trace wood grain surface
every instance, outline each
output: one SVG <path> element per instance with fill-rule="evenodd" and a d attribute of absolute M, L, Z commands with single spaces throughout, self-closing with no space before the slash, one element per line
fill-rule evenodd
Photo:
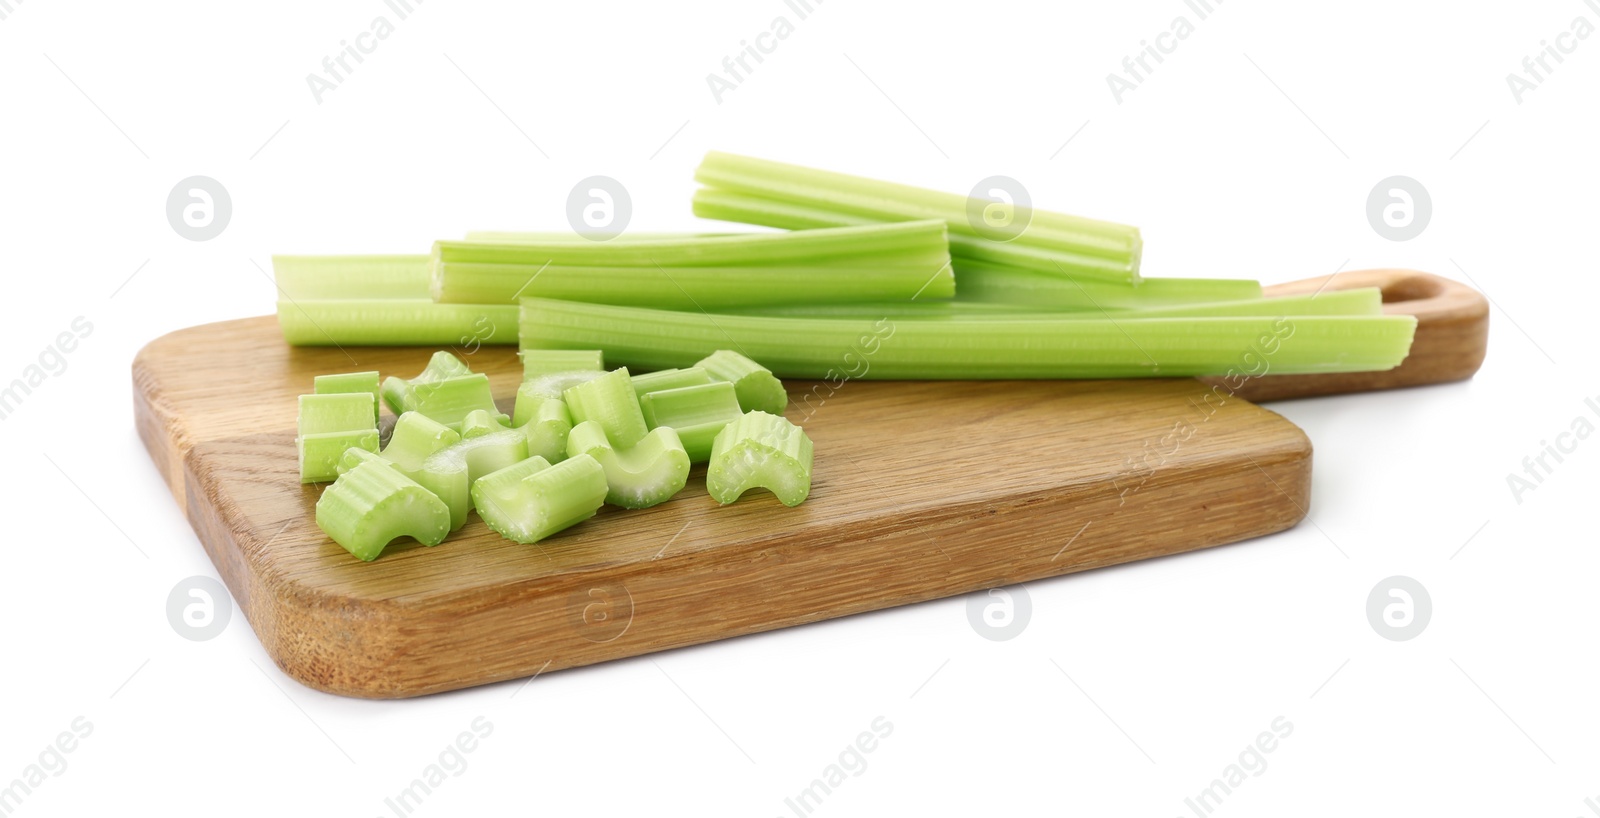
<path fill-rule="evenodd" d="M 300 486 L 293 442 L 297 399 L 317 374 L 371 369 L 410 377 L 422 368 L 432 348 L 290 348 L 282 343 L 273 317 L 186 328 L 151 342 L 134 360 L 135 412 L 138 433 L 265 649 L 285 672 L 313 688 L 360 697 L 403 697 L 438 692 L 1242 540 L 1291 527 L 1307 513 L 1312 445 L 1298 428 L 1241 395 L 1194 380 L 953 383 L 847 383 L 830 394 L 805 381 L 788 384 L 792 397 L 811 392 L 810 410 L 789 409 L 815 442 L 814 485 L 809 501 L 789 510 L 763 492 L 724 508 L 707 497 L 700 467 L 681 496 L 641 512 L 606 508 L 595 518 L 537 545 L 503 541 L 475 518 L 439 547 L 396 542 L 375 563 L 360 563 L 322 534 L 312 516 L 322 486 Z M 521 374 L 513 349 L 487 346 L 465 357 L 508 400 Z M 1319 394 L 1315 380 L 1278 392 Z"/>

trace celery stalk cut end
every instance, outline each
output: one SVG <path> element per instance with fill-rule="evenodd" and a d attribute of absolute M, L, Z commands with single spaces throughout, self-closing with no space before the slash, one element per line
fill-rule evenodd
<path fill-rule="evenodd" d="M 768 370 L 742 354 L 731 350 L 719 350 L 696 364 L 708 372 L 712 378 L 734 384 L 741 409 L 746 412 L 756 411 L 781 415 L 788 404 L 788 396 L 781 382 Z"/>
<path fill-rule="evenodd" d="M 751 488 L 763 488 L 773 493 L 785 506 L 796 506 L 805 500 L 810 492 L 813 449 L 812 442 L 800 428 L 781 417 L 762 412 L 750 412 L 725 427 L 715 440 L 707 474 L 707 492 L 721 504 L 730 504 Z"/>
<path fill-rule="evenodd" d="M 526 437 L 530 456 L 541 456 L 551 463 L 561 462 L 566 456 L 567 438 L 573 424 L 565 402 L 559 398 L 538 394 L 536 390 L 526 388 L 528 384 L 518 390 L 512 425 L 522 429 Z"/>
<path fill-rule="evenodd" d="M 364 561 L 376 559 L 390 542 L 402 537 L 411 537 L 427 546 L 438 545 L 450 532 L 450 512 L 438 497 L 381 460 L 362 461 L 341 476 L 324 491 L 316 506 L 316 522 L 323 531 L 353 555 Z"/>
<path fill-rule="evenodd" d="M 686 484 L 690 465 L 689 457 L 676 432 L 664 426 L 651 431 L 633 446 L 617 448 L 609 441 L 602 426 L 594 421 L 586 421 L 573 427 L 568 440 L 568 456 L 589 455 L 603 467 L 608 490 L 605 502 L 625 508 L 635 509 L 653 506 L 666 501 L 683 489 Z"/>

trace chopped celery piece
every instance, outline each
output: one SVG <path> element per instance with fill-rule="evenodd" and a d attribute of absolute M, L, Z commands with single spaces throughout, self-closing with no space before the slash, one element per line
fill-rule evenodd
<path fill-rule="evenodd" d="M 464 524 L 470 505 L 470 490 L 475 481 L 484 475 L 522 461 L 528 457 L 527 438 L 523 430 L 510 429 L 464 439 L 427 457 L 420 465 L 415 480 L 436 493 L 446 504 L 450 512 L 452 531 Z"/>
<path fill-rule="evenodd" d="M 793 507 L 805 500 L 810 489 L 814 445 L 801 429 L 782 417 L 758 411 L 748 413 L 730 423 L 716 436 L 706 477 L 708 493 L 721 504 L 732 503 L 751 488 L 764 488 L 772 492 L 784 505 Z"/>
<path fill-rule="evenodd" d="M 1137 309 L 1195 303 L 1254 299 L 1262 296 L 1261 284 L 1252 280 L 1216 279 L 1147 278 L 1132 286 L 1000 265 L 961 262 L 956 269 L 958 301 L 1017 304 L 1040 310 L 1067 309 L 1088 310 Z"/>
<path fill-rule="evenodd" d="M 418 469 L 427 457 L 460 441 L 461 435 L 454 430 L 418 412 L 405 412 L 398 417 L 391 433 L 389 441 L 380 454 L 392 462 L 408 476 L 415 477 L 410 472 Z"/>
<path fill-rule="evenodd" d="M 567 438 L 572 426 L 572 420 L 564 401 L 558 398 L 529 394 L 519 389 L 513 423 L 524 431 L 530 456 L 541 456 L 551 463 L 559 462 L 565 458 Z"/>
<path fill-rule="evenodd" d="M 314 394 L 334 394 L 355 393 L 370 394 L 373 398 L 374 423 L 376 423 L 380 402 L 379 375 L 377 371 L 362 372 L 314 376 Z"/>
<path fill-rule="evenodd" d="M 381 456 L 392 463 L 398 471 L 436 495 L 450 509 L 450 530 L 456 530 L 465 523 L 468 506 L 466 468 L 464 463 L 458 466 L 435 463 L 431 470 L 424 467 L 431 456 L 461 442 L 461 437 L 457 432 L 417 412 L 408 412 L 399 416 Z M 355 465 L 347 460 L 346 467 Z"/>
<path fill-rule="evenodd" d="M 566 390 L 572 387 L 604 376 L 607 372 L 592 370 L 549 373 L 536 376 L 523 382 L 519 389 L 519 396 L 525 393 L 533 396 L 562 398 Z"/>
<path fill-rule="evenodd" d="M 779 304 L 799 300 L 834 302 L 901 300 L 951 297 L 955 292 L 944 223 L 934 220 L 829 229 L 616 243 L 605 242 L 487 243 L 444 241 L 435 243 L 432 287 L 435 299 L 442 303 L 514 304 L 518 297 L 534 296 L 604 303 L 686 309 L 709 309 L 743 305 Z"/>
<path fill-rule="evenodd" d="M 393 376 L 388 377 L 381 383 L 380 392 L 383 399 L 397 415 L 411 409 L 403 408 L 411 399 L 411 390 L 414 384 L 437 382 L 453 375 L 471 375 L 470 369 L 454 355 L 444 351 L 438 351 L 433 354 L 422 372 L 411 380 Z"/>
<path fill-rule="evenodd" d="M 411 383 L 437 382 L 450 378 L 473 374 L 467 364 L 454 354 L 442 350 L 434 353 L 430 358 L 428 363 L 420 374 L 411 380 Z"/>
<path fill-rule="evenodd" d="M 513 344 L 516 340 L 517 313 L 514 305 L 436 304 L 425 294 L 415 299 L 360 298 L 335 300 L 280 300 L 277 305 L 278 324 L 286 342 L 296 346 L 327 346 L 368 345 L 379 346 L 458 345 L 470 349 L 489 344 Z"/>
<path fill-rule="evenodd" d="M 487 375 L 475 374 L 412 385 L 407 391 L 405 399 L 397 407 L 392 400 L 390 404 L 397 412 L 417 411 L 454 428 L 459 428 L 463 420 L 469 413 L 479 410 L 497 414 Z"/>
<path fill-rule="evenodd" d="M 631 382 L 636 394 L 642 402 L 644 396 L 651 392 L 712 383 L 711 375 L 702 367 L 696 367 L 667 369 L 631 376 Z"/>
<path fill-rule="evenodd" d="M 334 479 L 337 475 L 337 464 L 345 450 L 354 447 L 376 452 L 378 443 L 373 395 L 367 392 L 300 395 L 297 422 L 297 453 L 302 483 L 321 482 Z"/>
<path fill-rule="evenodd" d="M 480 516 L 490 528 L 506 538 L 519 543 L 536 542 L 594 516 L 606 497 L 607 487 L 604 469 L 595 459 L 581 454 L 554 465 L 537 456 L 486 475 L 473 484 L 472 498 Z"/>
<path fill-rule="evenodd" d="M 526 382 L 519 386 L 515 401 L 511 423 L 512 427 L 521 427 L 537 416 L 543 406 L 551 402 L 562 402 L 561 398 L 552 396 L 531 382 Z"/>
<path fill-rule="evenodd" d="M 463 437 L 461 441 L 429 456 L 421 465 L 425 471 L 440 463 L 457 462 L 466 464 L 469 483 L 487 473 L 527 458 L 527 447 L 525 434 L 521 430 L 511 428 L 472 437 Z"/>
<path fill-rule="evenodd" d="M 650 392 L 640 396 L 641 409 L 650 428 L 669 427 L 676 431 L 691 463 L 703 463 L 709 459 L 715 437 L 728 423 L 739 418 L 742 412 L 734 385 L 725 381 Z"/>
<path fill-rule="evenodd" d="M 348 448 L 340 457 L 337 466 L 337 473 L 341 475 L 363 463 L 374 462 L 382 463 L 398 469 L 394 462 L 377 453 L 359 448 Z"/>
<path fill-rule="evenodd" d="M 360 459 L 321 494 L 317 503 L 315 516 L 318 526 L 334 540 L 359 559 L 369 561 L 377 558 L 388 543 L 399 537 L 409 536 L 426 545 L 439 545 L 451 529 L 449 511 L 438 497 L 379 458 Z"/>
<path fill-rule="evenodd" d="M 597 423 L 611 444 L 621 448 L 628 448 L 639 442 L 648 432 L 635 392 L 632 387 L 628 369 L 624 367 L 567 389 L 562 395 L 575 426 L 589 420 Z"/>
<path fill-rule="evenodd" d="M 576 371 L 604 371 L 603 356 L 600 350 L 531 350 L 518 353 L 524 368 L 524 381 L 547 374 Z"/>
<path fill-rule="evenodd" d="M 948 224 L 952 257 L 1021 266 L 1047 273 L 1126 283 L 1137 282 L 1142 243 L 1138 228 L 953 194 L 713 151 L 707 154 L 695 174 L 696 180 L 722 194 L 713 201 L 698 194 L 695 200 L 695 215 L 789 228 L 858 223 L 861 219 L 882 222 L 939 219 Z"/>
<path fill-rule="evenodd" d="M 506 417 L 498 413 L 492 413 L 487 410 L 479 409 L 470 412 L 464 417 L 461 423 L 461 435 L 463 439 L 472 438 L 498 431 L 502 431 L 508 428 L 501 419 Z"/>
<path fill-rule="evenodd" d="M 397 415 L 409 411 L 419 412 L 459 431 L 463 419 L 470 413 L 481 409 L 497 416 L 487 375 L 473 374 L 464 362 L 448 352 L 440 351 L 435 353 L 422 373 L 410 380 L 393 377 L 388 378 L 382 383 L 381 391 L 385 401 Z"/>
<path fill-rule="evenodd" d="M 303 395 L 299 396 L 298 433 L 304 435 L 331 432 L 367 430 L 376 428 L 376 416 L 372 407 L 373 395 L 365 393 L 344 393 L 340 394 L 319 394 Z"/>
<path fill-rule="evenodd" d="M 447 458 L 431 459 L 426 460 L 409 476 L 441 500 L 449 510 L 449 526 L 451 531 L 456 531 L 465 525 L 471 507 L 470 500 L 471 483 L 465 461 Z"/>
<path fill-rule="evenodd" d="M 451 531 L 465 524 L 470 504 L 470 488 L 473 481 L 484 474 L 522 460 L 528 456 L 526 437 L 522 430 L 501 429 L 464 438 L 452 429 L 417 412 L 409 412 L 401 415 L 381 456 L 392 462 L 398 471 L 434 493 L 445 503 L 451 514 Z"/>
<path fill-rule="evenodd" d="M 572 458 L 588 455 L 598 461 L 603 468 L 607 487 L 606 502 L 629 509 L 645 508 L 664 502 L 680 491 L 686 484 L 690 463 L 688 456 L 676 432 L 664 426 L 651 431 L 634 445 L 626 447 L 615 447 L 600 424 L 594 421 L 585 421 L 574 426 L 568 438 L 568 456 Z"/>
<path fill-rule="evenodd" d="M 1093 378 L 1284 374 L 1388 370 L 1401 363 L 1409 349 L 1417 319 L 1404 315 L 1361 316 L 1039 319 L 1007 321 L 951 319 L 938 321 L 772 318 L 704 314 L 529 299 L 523 303 L 522 342 L 526 348 L 603 348 L 609 361 L 648 369 L 687 365 L 731 342 L 781 376 L 808 378 L 928 379 Z"/>
<path fill-rule="evenodd" d="M 768 370 L 742 354 L 729 350 L 719 350 L 695 364 L 706 370 L 712 378 L 734 384 L 740 406 L 746 411 L 761 411 L 781 415 L 788 403 L 786 391 L 779 380 Z"/>
<path fill-rule="evenodd" d="M 374 453 L 378 449 L 379 435 L 376 429 L 326 432 L 301 435 L 296 438 L 301 483 L 324 482 L 335 479 L 338 475 L 338 463 L 347 450 L 356 449 Z"/>

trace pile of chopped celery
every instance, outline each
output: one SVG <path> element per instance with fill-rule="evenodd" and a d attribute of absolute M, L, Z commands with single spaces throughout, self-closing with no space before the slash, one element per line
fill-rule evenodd
<path fill-rule="evenodd" d="M 603 504 L 636 510 L 662 504 L 686 488 L 692 464 L 705 464 L 708 493 L 721 504 L 732 503 L 750 489 L 766 488 L 788 507 L 803 502 L 810 490 L 812 446 L 804 431 L 780 416 L 788 400 L 781 384 L 767 369 L 735 352 L 720 349 L 690 367 L 633 378 L 627 368 L 606 371 L 598 350 L 529 351 L 522 355 L 525 372 L 512 417 L 497 412 L 486 378 L 450 352 L 436 352 L 422 373 L 410 380 L 392 376 L 380 384 L 376 371 L 317 377 L 314 393 L 300 398 L 301 482 L 334 482 L 320 494 L 315 519 L 324 532 L 360 560 L 375 560 L 390 542 L 407 536 L 431 547 L 463 527 L 473 509 L 490 529 L 517 543 L 534 543 L 595 516 Z M 379 395 L 397 415 L 385 446 L 378 448 Z"/>
<path fill-rule="evenodd" d="M 323 377 L 301 401 L 297 442 L 302 482 L 334 481 L 318 506 L 318 524 L 354 554 L 369 560 L 397 535 L 433 544 L 463 525 L 473 507 L 492 529 L 518 542 L 534 542 L 594 515 L 602 504 L 641 509 L 681 492 L 694 466 L 704 464 L 709 495 L 725 503 L 758 486 L 792 506 L 810 491 L 811 441 L 781 416 L 788 400 L 779 379 L 938 379 L 1227 377 L 1387 370 L 1399 365 L 1411 349 L 1414 317 L 1384 314 L 1378 290 L 1361 289 L 1272 298 L 1255 281 L 1144 276 L 1141 232 L 1132 226 L 712 151 L 696 170 L 692 209 L 697 216 L 779 229 L 775 233 L 626 233 L 603 241 L 568 233 L 477 232 L 435 243 L 427 255 L 275 256 L 280 328 L 290 344 L 447 346 L 470 354 L 486 344 L 520 344 L 524 376 L 508 416 L 499 412 L 487 378 L 443 350 L 414 378 L 365 372 Z M 377 413 L 384 404 L 399 418 L 380 452 Z"/>

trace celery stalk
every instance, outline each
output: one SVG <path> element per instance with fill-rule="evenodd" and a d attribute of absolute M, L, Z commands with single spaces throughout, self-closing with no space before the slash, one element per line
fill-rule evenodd
<path fill-rule="evenodd" d="M 1021 320 L 1184 317 L 1295 316 L 1326 315 L 1382 315 L 1381 292 L 1375 288 L 1354 288 L 1317 294 L 1202 302 L 1151 307 L 1096 309 L 1043 309 L 1011 304 L 958 301 L 827 305 L 799 304 L 776 307 L 733 310 L 730 314 L 792 318 L 836 318 L 910 320 L 938 320 L 956 318 L 972 320 L 1010 321 Z M 1158 280 L 1146 278 L 1141 287 Z"/>
<path fill-rule="evenodd" d="M 281 331 L 289 344 L 311 346 L 457 344 L 474 348 L 481 344 L 514 343 L 516 315 L 504 306 L 433 303 L 429 287 L 431 256 L 390 255 L 386 256 L 274 256 L 274 278 L 281 295 L 277 308 Z"/>
<path fill-rule="evenodd" d="M 696 190 L 692 197 L 692 211 L 696 217 L 793 230 L 854 226 L 878 223 L 883 219 L 852 214 L 797 202 L 757 196 L 719 187 L 704 187 Z"/>
<path fill-rule="evenodd" d="M 585 421 L 574 426 L 568 438 L 568 457 L 573 458 L 587 455 L 595 459 L 603 468 L 607 487 L 606 502 L 629 509 L 645 508 L 664 502 L 684 488 L 691 462 L 675 430 L 665 426 L 651 431 L 633 445 L 625 447 L 614 446 L 602 425 L 594 421 Z"/>
<path fill-rule="evenodd" d="M 1107 259 L 1080 252 L 1070 246 L 1054 249 L 1031 246 L 1020 238 L 1009 243 L 960 234 L 952 225 L 949 241 L 951 260 L 960 290 L 960 275 L 972 266 L 1001 266 L 1030 271 L 1044 276 L 1066 277 L 1108 285 L 1126 287 L 1141 280 L 1137 275 L 1142 244 L 1136 245 L 1127 258 Z M 882 220 L 788 201 L 780 201 L 717 188 L 702 188 L 694 194 L 693 209 L 697 216 L 792 230 L 835 228 L 881 223 Z M 1031 230 L 1023 236 L 1038 235 Z"/>
<path fill-rule="evenodd" d="M 1130 310 L 1111 310 L 1100 315 L 1120 320 L 1124 318 L 1282 316 L 1292 317 L 1309 316 L 1376 316 L 1382 314 L 1382 296 L 1379 288 L 1354 288 L 1307 295 L 1294 295 L 1231 301 L 1207 302 Z M 1094 313 L 1077 313 L 1078 316 L 1093 317 Z"/>
<path fill-rule="evenodd" d="M 912 302 L 867 302 L 852 304 L 822 304 L 800 303 L 776 306 L 728 309 L 715 312 L 737 315 L 799 318 L 934 319 L 958 317 L 1003 319 L 1009 317 L 1045 313 L 1064 317 L 1077 314 L 1090 315 L 1095 313 L 1065 309 L 1032 308 L 1013 304 L 972 302 L 960 300 L 920 301 Z"/>
<path fill-rule="evenodd" d="M 741 417 L 742 411 L 733 383 L 719 382 L 646 392 L 640 399 L 641 407 L 649 428 L 669 427 L 676 431 L 691 463 L 703 463 L 709 459 L 715 437 L 727 424 Z"/>
<path fill-rule="evenodd" d="M 484 476 L 473 485 L 472 497 L 481 517 L 490 528 L 508 539 L 520 543 L 536 542 L 594 516 L 604 501 L 607 491 L 604 468 L 591 457 L 581 454 L 551 466 L 543 457 L 535 456 Z"/>
<path fill-rule="evenodd" d="M 781 417 L 758 411 L 748 413 L 726 425 L 715 439 L 707 473 L 707 492 L 721 504 L 730 504 L 751 488 L 764 488 L 772 492 L 784 505 L 792 507 L 804 501 L 810 491 L 813 454 L 813 444 L 800 428 Z"/>
<path fill-rule="evenodd" d="M 696 180 L 722 194 L 714 203 L 697 194 L 694 207 L 697 215 L 782 227 L 812 227 L 829 223 L 829 214 L 838 214 L 847 224 L 859 219 L 884 222 L 941 218 L 949 226 L 952 257 L 1022 266 L 1042 272 L 1126 283 L 1137 281 L 1142 242 L 1137 228 L 1030 208 L 973 201 L 964 196 L 711 151 L 696 170 Z M 1023 226 L 1019 233 L 997 236 L 978 228 L 978 209 L 985 212 L 1000 207 Z"/>
<path fill-rule="evenodd" d="M 501 231 L 468 231 L 463 238 L 468 242 L 501 244 L 510 243 L 542 243 L 559 241 L 570 242 L 591 242 L 595 239 L 573 232 Z M 632 241 L 655 241 L 719 237 L 735 234 L 725 233 L 670 232 L 640 232 L 628 231 L 606 240 L 612 243 Z"/>
<path fill-rule="evenodd" d="M 839 302 L 951 297 L 955 292 L 944 227 L 938 220 L 782 233 L 757 233 L 707 238 L 611 243 L 560 242 L 492 244 L 447 241 L 435 243 L 432 287 L 435 299 L 443 303 L 513 304 L 519 296 L 534 296 L 617 304 L 692 309 L 783 303 L 800 299 Z"/>
<path fill-rule="evenodd" d="M 713 379 L 732 383 L 735 387 L 739 404 L 744 411 L 761 411 L 781 415 L 788 403 L 787 393 L 781 383 L 769 370 L 738 352 L 722 349 L 699 361 L 696 365 L 706 370 Z"/>
<path fill-rule="evenodd" d="M 1164 377 L 1272 373 L 1276 374 L 1386 370 L 1399 364 L 1408 352 L 1416 322 L 1413 316 L 1361 316 L 1042 319 L 1003 321 L 953 319 L 934 321 L 774 318 L 703 314 L 528 299 L 523 304 L 522 341 L 526 348 L 603 348 L 609 361 L 647 369 L 683 366 L 730 344 L 759 360 L 779 376 L 807 378 L 952 379 Z"/>
<path fill-rule="evenodd" d="M 530 273 L 546 264 L 576 266 L 624 266 L 637 267 L 730 266 L 757 264 L 805 263 L 881 253 L 921 252 L 945 242 L 946 228 L 934 219 L 890 224 L 870 224 L 846 228 L 783 232 L 733 234 L 709 238 L 690 238 L 627 242 L 557 242 L 496 244 L 460 241 L 437 241 L 433 247 L 434 284 L 438 286 L 438 264 L 471 263 L 509 264 L 531 266 Z"/>
<path fill-rule="evenodd" d="M 277 255 L 272 258 L 275 284 L 287 300 L 298 302 L 361 299 L 400 299 L 429 300 L 428 275 L 430 257 L 425 255 L 377 255 L 309 256 Z"/>
<path fill-rule="evenodd" d="M 473 349 L 484 344 L 515 344 L 516 307 L 503 305 L 439 304 L 424 298 L 405 300 L 365 299 L 354 300 L 281 301 L 276 305 L 280 328 L 287 343 L 297 346 L 394 346 L 457 345 Z"/>
<path fill-rule="evenodd" d="M 1262 290 L 1258 282 L 1250 280 L 1215 279 L 1147 278 L 1132 286 L 1005 266 L 964 261 L 956 266 L 958 301 L 1017 304 L 1040 310 L 1065 309 L 1088 310 L 1137 309 L 1195 303 L 1242 300 L 1262 297 Z"/>
<path fill-rule="evenodd" d="M 533 296 L 612 304 L 681 309 L 725 309 L 738 306 L 779 304 L 803 299 L 833 303 L 870 300 L 903 300 L 951 297 L 955 291 L 954 277 L 946 251 L 941 246 L 914 254 L 876 254 L 838 262 L 826 258 L 804 263 L 755 263 L 719 266 L 596 266 L 490 263 L 443 263 L 439 266 L 441 303 L 514 304 L 518 297 Z"/>
<path fill-rule="evenodd" d="M 622 448 L 632 447 L 644 437 L 648 430 L 640 409 L 637 396 L 632 387 L 628 369 L 624 367 L 607 373 L 595 379 L 570 387 L 562 395 L 575 427 L 587 421 L 594 421 L 613 445 Z"/>
<path fill-rule="evenodd" d="M 381 458 L 362 452 L 366 457 L 342 474 L 323 492 L 316 505 L 315 519 L 321 529 L 353 555 L 364 561 L 376 559 L 389 542 L 408 535 L 425 545 L 439 545 L 451 529 L 449 511 L 436 495 L 402 474 Z"/>

